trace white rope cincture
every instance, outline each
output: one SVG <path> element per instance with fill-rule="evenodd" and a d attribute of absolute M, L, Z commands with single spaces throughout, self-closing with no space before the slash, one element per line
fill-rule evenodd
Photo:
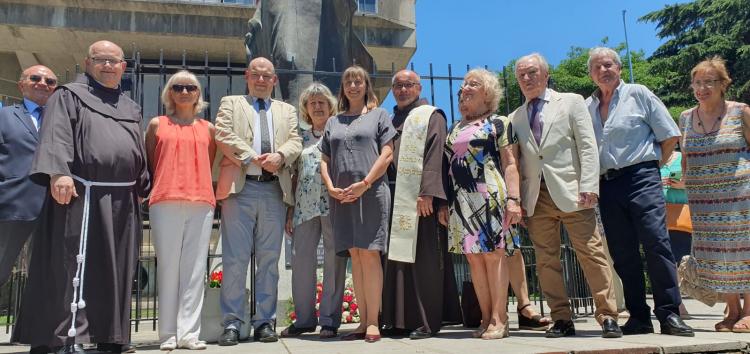
<path fill-rule="evenodd" d="M 71 326 L 68 332 L 68 337 L 75 337 L 77 333 L 75 325 L 77 310 L 82 309 L 86 307 L 86 303 L 83 298 L 87 245 L 90 203 L 90 191 L 92 186 L 123 187 L 133 186 L 137 182 L 95 182 L 86 180 L 77 176 L 73 175 L 72 178 L 82 183 L 85 187 L 84 201 L 79 246 L 79 252 L 76 256 L 77 267 L 75 276 L 72 281 L 73 289 L 73 300 L 70 305 L 70 310 L 72 314 Z"/>

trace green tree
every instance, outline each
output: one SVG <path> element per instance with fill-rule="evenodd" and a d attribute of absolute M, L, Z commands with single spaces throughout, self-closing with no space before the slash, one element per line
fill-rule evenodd
<path fill-rule="evenodd" d="M 659 39 L 669 39 L 656 50 L 650 59 L 652 65 L 651 72 L 664 77 L 667 81 L 656 92 L 668 106 L 691 106 L 695 104 L 690 88 L 690 70 L 699 62 L 716 54 L 727 60 L 727 66 L 734 81 L 728 93 L 728 98 L 750 103 L 750 0 L 698 0 L 690 3 L 667 5 L 662 9 L 647 14 L 638 21 L 656 23 Z"/>

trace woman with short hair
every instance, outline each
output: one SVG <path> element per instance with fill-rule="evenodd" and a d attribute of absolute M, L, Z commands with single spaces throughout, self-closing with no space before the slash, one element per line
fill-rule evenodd
<path fill-rule="evenodd" d="M 316 330 L 316 325 L 321 324 L 320 339 L 336 337 L 341 323 L 342 302 L 346 272 L 346 258 L 336 255 L 329 211 L 329 200 L 328 193 L 322 180 L 320 170 L 321 153 L 318 147 L 328 119 L 336 113 L 336 100 L 329 89 L 321 82 L 313 82 L 301 93 L 299 101 L 300 127 L 308 126 L 300 131 L 303 149 L 294 166 L 293 187 L 295 194 L 295 206 L 287 209 L 286 232 L 292 236 L 292 290 L 296 319 L 294 323 L 280 333 L 282 337 L 291 337 Z M 324 255 L 322 290 L 318 317 L 315 309 L 317 277 L 317 249 L 322 235 L 323 239 Z"/>
<path fill-rule="evenodd" d="M 512 255 L 520 245 L 515 224 L 521 221 L 521 208 L 519 202 L 519 174 L 516 162 L 518 158 L 518 144 L 509 119 L 495 115 L 501 95 L 500 86 L 496 75 L 484 69 L 473 69 L 466 74 L 460 91 L 459 104 L 462 119 L 452 127 L 446 142 L 446 151 L 449 161 L 449 174 L 452 185 L 450 200 L 449 239 L 449 251 L 466 255 L 470 269 L 472 281 L 482 313 L 482 321 L 479 330 L 473 333 L 474 337 L 485 339 L 500 339 L 508 336 L 507 293 L 509 279 L 507 257 Z"/>
<path fill-rule="evenodd" d="M 728 309 L 724 319 L 715 325 L 716 331 L 727 332 L 750 333 L 750 177 L 750 148 L 750 109 L 746 104 L 727 100 L 725 96 L 731 81 L 723 59 L 715 57 L 698 63 L 691 71 L 691 86 L 698 105 L 682 113 L 680 117 L 680 126 L 683 133 L 682 148 L 682 167 L 692 222 L 692 252 L 697 265 L 697 275 L 702 285 L 723 295 Z M 744 307 L 740 299 L 741 293 L 744 298 Z"/>
<path fill-rule="evenodd" d="M 153 187 L 149 200 L 149 217 L 158 264 L 158 298 L 159 320 L 158 328 L 161 350 L 188 349 L 206 349 L 206 343 L 199 340 L 200 326 L 200 316 L 203 300 L 207 256 L 215 205 L 211 169 L 215 153 L 214 126 L 196 115 L 204 108 L 201 86 L 195 75 L 185 70 L 176 73 L 167 81 L 161 96 L 167 115 L 153 118 L 149 123 L 146 134 L 146 147 L 149 165 L 153 180 Z"/>

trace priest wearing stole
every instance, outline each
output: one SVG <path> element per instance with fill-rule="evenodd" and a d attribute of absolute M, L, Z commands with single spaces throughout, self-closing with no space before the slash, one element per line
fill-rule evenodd
<path fill-rule="evenodd" d="M 433 336 L 440 330 L 442 322 L 460 322 L 461 318 L 452 262 L 447 250 L 447 235 L 444 228 L 448 220 L 448 208 L 446 194 L 447 179 L 445 173 L 447 166 L 444 155 L 444 145 L 447 134 L 446 118 L 443 112 L 420 99 L 421 88 L 419 75 L 409 70 L 401 70 L 392 79 L 393 94 L 397 102 L 391 122 L 399 134 L 394 140 L 394 157 L 388 171 L 393 203 L 391 230 L 384 280 L 382 321 L 384 328 L 394 334 L 409 334 L 410 339 L 421 339 Z"/>

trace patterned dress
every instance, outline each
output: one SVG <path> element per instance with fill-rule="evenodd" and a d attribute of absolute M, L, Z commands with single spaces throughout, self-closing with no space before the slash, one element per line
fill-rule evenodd
<path fill-rule="evenodd" d="M 691 116 L 695 113 L 695 108 L 688 111 L 680 117 L 680 125 L 684 134 L 683 156 L 687 158 L 687 168 L 683 175 L 686 184 L 693 228 L 693 254 L 698 266 L 698 275 L 705 286 L 721 293 L 740 293 L 750 291 L 750 150 L 742 132 L 742 111 L 744 104 L 730 102 L 725 116 L 717 133 L 701 134 L 693 129 Z"/>
<path fill-rule="evenodd" d="M 513 226 L 505 226 L 503 221 L 507 195 L 505 182 L 501 173 L 500 148 L 518 142 L 510 122 L 506 117 L 493 116 L 488 119 L 479 120 L 468 124 L 458 123 L 453 126 L 446 142 L 446 154 L 450 164 L 449 173 L 453 193 L 450 197 L 449 252 L 461 254 L 470 254 L 491 252 L 500 248 L 505 249 L 507 255 L 511 255 L 520 244 L 517 229 Z"/>

